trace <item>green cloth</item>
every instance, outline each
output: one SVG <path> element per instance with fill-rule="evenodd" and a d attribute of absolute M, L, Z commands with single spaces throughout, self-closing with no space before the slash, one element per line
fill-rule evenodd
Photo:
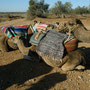
<path fill-rule="evenodd" d="M 46 34 L 47 33 L 42 33 L 40 34 L 38 39 L 36 41 L 35 38 L 38 32 L 35 32 L 32 36 L 29 42 L 30 43 L 37 46 L 40 41 Z"/>

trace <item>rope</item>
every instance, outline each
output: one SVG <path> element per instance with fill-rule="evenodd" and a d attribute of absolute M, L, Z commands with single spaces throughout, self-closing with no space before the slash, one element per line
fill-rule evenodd
<path fill-rule="evenodd" d="M 28 28 L 30 28 L 32 32 L 34 32 L 33 28 L 34 27 L 30 24 Z"/>
<path fill-rule="evenodd" d="M 69 30 L 67 34 L 68 36 L 69 37 L 65 40 L 64 44 L 65 43 L 70 40 L 71 36 L 71 28 L 72 27 L 68 26 L 68 30 Z"/>
<path fill-rule="evenodd" d="M 79 24 L 75 25 L 72 27 L 69 25 L 67 25 L 68 30 L 69 30 L 67 34 L 68 36 L 68 38 L 66 39 L 64 43 L 66 43 L 66 42 L 71 40 L 71 35 L 72 31 L 73 31 L 77 28 L 78 28 L 79 25 L 77 25 Z"/>

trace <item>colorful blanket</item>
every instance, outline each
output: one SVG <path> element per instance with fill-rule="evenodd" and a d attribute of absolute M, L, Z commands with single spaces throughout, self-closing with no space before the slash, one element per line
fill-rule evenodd
<path fill-rule="evenodd" d="M 43 31 L 47 30 L 48 24 L 45 24 L 41 23 L 37 26 L 37 30 L 42 30 Z"/>
<path fill-rule="evenodd" d="M 25 37 L 26 39 L 27 37 L 28 26 L 26 25 L 21 25 L 19 26 L 12 26 L 2 27 L 2 31 L 7 34 L 8 37 L 11 38 L 15 37 L 16 35 L 20 35 Z"/>

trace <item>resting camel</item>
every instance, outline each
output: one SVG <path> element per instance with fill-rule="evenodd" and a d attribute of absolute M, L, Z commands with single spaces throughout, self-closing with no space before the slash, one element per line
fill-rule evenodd
<path fill-rule="evenodd" d="M 62 26 L 61 24 L 60 27 L 59 27 L 54 31 L 59 32 L 67 33 L 66 32 L 72 33 L 75 37 L 76 39 L 77 37 L 77 40 L 84 42 L 90 43 L 90 31 L 85 28 L 82 22 L 78 19 L 71 19 L 71 20 L 66 23 L 65 22 Z"/>
<path fill-rule="evenodd" d="M 75 51 L 73 51 L 69 53 L 65 56 L 64 57 L 62 60 L 63 61 L 58 60 L 54 61 L 56 60 L 53 60 L 53 58 L 48 56 L 47 55 L 42 57 L 42 58 L 44 61 L 45 62 L 50 66 L 55 67 L 62 67 L 60 68 L 64 71 L 67 71 L 75 69 L 81 70 L 86 68 L 84 67 L 86 66 L 80 64 L 83 63 L 84 65 L 85 62 L 82 51 L 78 50 Z M 14 42 L 18 44 L 17 45 L 19 49 L 22 53 L 22 54 L 27 55 L 28 55 L 30 49 L 32 51 L 36 51 L 36 49 L 37 47 L 33 45 L 30 47 L 25 47 L 22 40 L 21 40 L 19 36 L 17 36 L 13 38 Z M 40 53 L 41 52 L 37 51 L 37 54 L 40 55 Z"/>

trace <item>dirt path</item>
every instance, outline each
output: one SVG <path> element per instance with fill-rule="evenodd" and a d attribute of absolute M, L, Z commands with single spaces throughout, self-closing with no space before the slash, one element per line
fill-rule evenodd
<path fill-rule="evenodd" d="M 64 72 L 59 68 L 54 68 L 50 67 L 43 62 L 33 62 L 23 59 L 23 55 L 21 54 L 19 50 L 12 51 L 10 52 L 6 52 L 4 53 L 0 52 L 0 90 L 90 90 L 90 57 L 90 47 L 89 49 L 90 44 L 85 43 L 81 43 L 80 45 L 79 43 L 79 47 L 88 47 L 86 48 L 80 48 L 83 49 L 86 55 L 87 65 L 87 69 L 84 71 L 72 71 Z M 0 29 L 2 26 L 15 25 L 20 25 L 32 23 L 33 22 L 28 21 L 24 19 L 18 19 L 20 20 L 16 20 L 4 22 L 0 23 Z M 70 19 L 41 19 L 37 18 L 36 20 L 43 21 L 50 23 L 55 23 L 56 21 L 65 22 L 69 20 Z M 85 26 L 90 30 L 90 18 L 88 19 L 82 20 Z M 1 30 L 0 32 L 0 36 L 2 34 Z"/>

